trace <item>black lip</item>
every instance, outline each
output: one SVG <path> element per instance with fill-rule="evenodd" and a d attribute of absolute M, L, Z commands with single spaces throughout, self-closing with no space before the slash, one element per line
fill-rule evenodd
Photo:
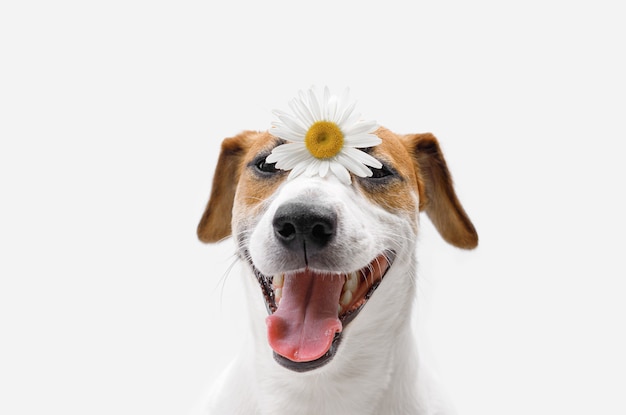
<path fill-rule="evenodd" d="M 282 366 L 293 371 L 301 373 L 310 371 L 322 367 L 332 360 L 340 343 L 342 338 L 341 333 L 336 333 L 329 349 L 325 354 L 316 360 L 304 362 L 295 362 L 282 356 L 275 352 L 273 352 L 273 356 L 276 362 Z"/>
<path fill-rule="evenodd" d="M 301 362 L 295 362 L 273 351 L 273 356 L 275 361 L 287 369 L 300 373 L 306 372 L 320 368 L 330 362 L 335 355 L 340 343 L 342 339 L 342 332 L 336 333 L 329 349 L 324 355 L 317 359 L 311 361 Z M 395 251 L 384 251 L 389 265 L 379 280 L 375 282 L 365 296 L 366 302 L 358 308 L 339 317 L 342 324 L 344 330 L 349 323 L 353 321 L 363 308 L 380 284 L 393 264 L 395 257 Z M 271 287 L 272 282 L 270 278 L 260 273 L 250 261 L 250 263 L 255 275 L 261 287 L 265 300 L 266 308 L 269 316 L 277 309 L 275 302 L 274 293 Z"/>

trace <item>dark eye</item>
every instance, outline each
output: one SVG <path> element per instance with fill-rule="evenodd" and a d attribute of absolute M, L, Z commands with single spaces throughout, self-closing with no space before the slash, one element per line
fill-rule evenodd
<path fill-rule="evenodd" d="M 256 160 L 255 159 L 254 165 L 258 171 L 265 173 L 275 173 L 279 170 L 275 167 L 276 163 L 267 163 L 266 161 L 266 157 L 262 157 Z"/>
<path fill-rule="evenodd" d="M 385 165 L 384 165 L 379 169 L 371 167 L 370 168 L 371 172 L 372 170 L 372 176 L 370 176 L 370 179 L 378 179 L 393 175 L 394 173 Z"/>

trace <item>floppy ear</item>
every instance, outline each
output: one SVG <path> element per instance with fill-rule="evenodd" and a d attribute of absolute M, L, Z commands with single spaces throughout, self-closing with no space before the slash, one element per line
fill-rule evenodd
<path fill-rule="evenodd" d="M 475 248 L 478 243 L 478 235 L 473 225 L 458 199 L 455 193 L 450 173 L 437 140 L 431 133 L 406 135 L 405 138 L 409 151 L 416 165 L 419 185 L 423 185 L 423 189 L 420 189 L 420 197 L 424 199 L 420 201 L 420 210 L 424 210 L 442 237 L 449 243 L 460 248 L 469 249 Z"/>
<path fill-rule="evenodd" d="M 231 226 L 233 204 L 236 190 L 242 168 L 241 164 L 248 148 L 249 137 L 252 132 L 248 131 L 222 141 L 221 151 L 214 175 L 211 193 L 207 206 L 197 228 L 198 239 L 206 243 L 219 241 L 231 235 L 232 231 Z"/>

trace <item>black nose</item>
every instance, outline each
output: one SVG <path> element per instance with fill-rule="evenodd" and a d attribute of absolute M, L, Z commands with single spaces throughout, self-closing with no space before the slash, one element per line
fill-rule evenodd
<path fill-rule="evenodd" d="M 298 202 L 292 202 L 281 205 L 277 210 L 273 220 L 274 233 L 277 239 L 287 248 L 291 250 L 305 250 L 307 255 L 311 255 L 325 247 L 333 238 L 336 232 L 337 216 L 333 210 L 324 206 L 319 206 Z"/>

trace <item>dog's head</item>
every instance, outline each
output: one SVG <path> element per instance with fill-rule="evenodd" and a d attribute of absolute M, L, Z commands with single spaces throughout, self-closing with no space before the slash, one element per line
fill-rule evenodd
<path fill-rule="evenodd" d="M 368 342 L 367 338 L 361 338 L 371 325 L 393 326 L 396 318 L 410 308 L 414 278 L 414 254 L 419 212 L 424 210 L 446 242 L 464 249 L 474 248 L 478 241 L 475 229 L 455 195 L 450 175 L 436 138 L 431 134 L 398 135 L 380 127 L 375 133 L 383 143 L 363 150 L 383 164 L 380 168 L 373 168 L 371 177 L 351 176 L 351 184 L 347 185 L 331 175 L 324 177 L 309 177 L 303 175 L 288 181 L 287 173 L 266 160 L 271 151 L 283 141 L 267 132 L 247 132 L 224 140 L 214 177 L 210 199 L 197 229 L 199 239 L 204 242 L 215 242 L 232 235 L 237 239 L 239 256 L 249 265 L 260 285 L 259 295 L 264 297 L 267 309 L 267 338 L 277 362 L 290 369 L 300 371 L 315 369 L 330 361 L 342 344 L 349 341 Z M 367 318 L 355 319 L 366 314 Z"/>

